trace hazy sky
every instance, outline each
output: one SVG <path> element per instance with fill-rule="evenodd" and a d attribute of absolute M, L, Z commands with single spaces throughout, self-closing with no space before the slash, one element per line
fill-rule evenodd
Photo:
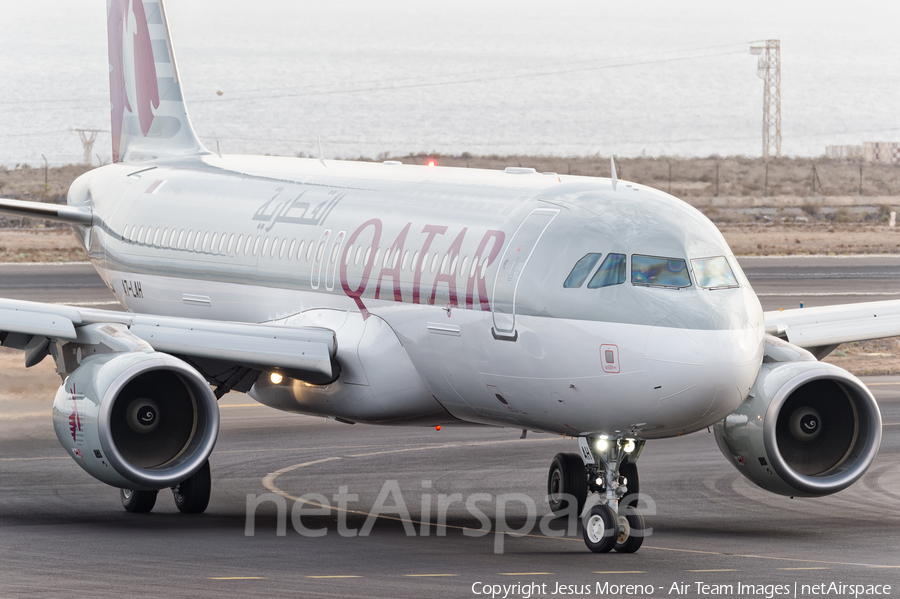
<path fill-rule="evenodd" d="M 401 1 L 291 1 L 183 0 L 166 5 L 193 126 L 209 147 L 219 141 L 224 152 L 294 154 L 311 149 L 318 134 L 329 157 L 422 151 L 528 154 L 760 154 L 762 85 L 744 41 L 781 38 L 784 154 L 821 155 L 826 144 L 900 139 L 900 34 L 900 4 L 891 2 L 716 2 L 680 1 L 586 2 L 460 1 L 449 3 Z M 55 163 L 78 161 L 82 149 L 72 127 L 109 128 L 105 4 L 100 0 L 47 0 L 39 4 L 0 0 L 0 164 L 36 163 L 44 152 Z M 109 160 L 109 138 L 99 138 L 95 153 Z M 697 54 L 705 58 L 674 61 Z"/>

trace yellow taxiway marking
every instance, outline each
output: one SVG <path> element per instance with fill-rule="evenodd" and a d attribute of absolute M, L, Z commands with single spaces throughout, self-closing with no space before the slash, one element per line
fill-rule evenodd
<path fill-rule="evenodd" d="M 883 426 L 900 426 L 900 423 L 883 423 Z"/>
<path fill-rule="evenodd" d="M 777 570 L 825 570 L 830 568 L 824 567 L 787 567 L 785 568 L 777 568 Z"/>
<path fill-rule="evenodd" d="M 406 577 L 455 577 L 460 576 L 457 574 L 407 574 Z"/>
<path fill-rule="evenodd" d="M 359 578 L 362 576 L 354 575 L 311 575 L 305 577 L 309 578 L 316 579 L 332 579 L 353 578 Z"/>
<path fill-rule="evenodd" d="M 546 575 L 551 575 L 554 573 L 546 572 L 511 572 L 509 573 L 498 573 L 499 575 L 510 576 L 517 576 Z"/>
<path fill-rule="evenodd" d="M 261 580 L 265 578 L 263 577 L 247 576 L 249 577 L 210 577 L 209 580 Z"/>
<path fill-rule="evenodd" d="M 733 569 L 694 569 L 690 570 L 686 570 L 684 571 L 697 573 L 720 572 L 734 572 L 739 570 Z"/>
<path fill-rule="evenodd" d="M 900 385 L 900 382 L 884 382 L 880 383 L 870 383 L 866 386 L 891 386 Z"/>
<path fill-rule="evenodd" d="M 219 407 L 222 408 L 226 408 L 249 407 L 269 407 L 262 404 L 254 403 L 256 404 L 220 404 Z"/>
<path fill-rule="evenodd" d="M 646 573 L 646 571 L 596 571 L 592 573 L 599 574 L 629 574 Z"/>

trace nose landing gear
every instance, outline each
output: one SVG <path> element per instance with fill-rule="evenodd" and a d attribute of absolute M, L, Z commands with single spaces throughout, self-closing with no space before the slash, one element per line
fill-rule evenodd
<path fill-rule="evenodd" d="M 582 517 L 584 542 L 592 552 L 605 553 L 614 550 L 621 553 L 632 553 L 637 551 L 643 543 L 645 527 L 643 516 L 636 507 L 639 490 L 639 480 L 636 462 L 645 442 L 629 439 L 609 439 L 604 436 L 579 437 L 580 454 L 562 453 L 554 457 L 548 475 L 548 495 L 551 511 L 558 514 L 564 512 L 573 501 Z"/>

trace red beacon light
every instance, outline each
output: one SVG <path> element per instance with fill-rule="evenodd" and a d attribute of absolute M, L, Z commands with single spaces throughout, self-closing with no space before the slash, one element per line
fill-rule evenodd
<path fill-rule="evenodd" d="M 429 159 L 427 163 L 427 166 L 432 168 L 436 166 L 436 163 L 434 159 Z"/>
<path fill-rule="evenodd" d="M 440 431 L 441 429 L 441 425 L 436 425 L 435 428 L 436 431 Z"/>

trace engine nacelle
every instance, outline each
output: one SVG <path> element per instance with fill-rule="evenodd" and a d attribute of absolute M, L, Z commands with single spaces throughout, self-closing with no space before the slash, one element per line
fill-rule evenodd
<path fill-rule="evenodd" d="M 738 409 L 714 427 L 719 448 L 738 470 L 758 486 L 775 493 L 792 496 L 815 497 L 835 493 L 851 485 L 861 477 L 873 461 L 880 445 L 882 430 L 881 414 L 873 396 L 859 379 L 837 366 L 816 361 L 810 356 L 808 361 L 764 363 L 751 393 Z"/>
<path fill-rule="evenodd" d="M 174 486 L 199 470 L 213 450 L 219 429 L 219 413 L 216 399 L 208 384 L 198 372 L 173 356 L 156 352 L 140 352 L 101 354 L 88 357 L 67 378 L 56 394 L 53 409 L 54 428 L 62 445 L 85 471 L 102 482 L 120 488 L 151 490 Z"/>

